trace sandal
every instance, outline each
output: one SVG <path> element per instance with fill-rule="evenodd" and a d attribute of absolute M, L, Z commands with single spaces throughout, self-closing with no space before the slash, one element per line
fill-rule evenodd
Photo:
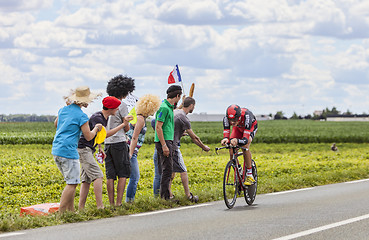
<path fill-rule="evenodd" d="M 190 195 L 189 199 L 192 203 L 193 202 L 197 203 L 199 201 L 199 197 L 195 195 L 195 196 L 190 192 L 191 197 Z"/>

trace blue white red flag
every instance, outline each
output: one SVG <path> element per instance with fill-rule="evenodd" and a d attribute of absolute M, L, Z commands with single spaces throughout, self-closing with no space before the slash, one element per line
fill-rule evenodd
<path fill-rule="evenodd" d="M 168 79 L 168 84 L 177 83 L 175 82 L 180 82 L 182 81 L 181 76 L 180 74 L 178 65 L 176 65 L 174 69 L 170 72 Z"/>

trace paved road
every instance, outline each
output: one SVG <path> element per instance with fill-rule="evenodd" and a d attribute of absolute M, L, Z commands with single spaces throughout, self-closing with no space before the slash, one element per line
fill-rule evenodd
<path fill-rule="evenodd" d="M 277 239 L 281 240 L 298 238 L 303 239 L 369 239 L 369 180 L 329 185 L 312 188 L 273 194 L 258 195 L 253 206 L 247 206 L 243 198 L 238 198 L 234 209 L 228 210 L 223 201 L 209 203 L 161 211 L 72 224 L 23 231 L 0 235 L 0 239 L 36 239 L 40 240 L 49 239 L 55 240 L 80 239 L 92 240 L 97 239 L 181 239 Z"/>

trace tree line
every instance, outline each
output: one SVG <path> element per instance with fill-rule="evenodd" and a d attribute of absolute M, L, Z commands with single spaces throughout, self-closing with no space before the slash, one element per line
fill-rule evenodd
<path fill-rule="evenodd" d="M 326 120 L 328 116 L 329 117 L 336 116 L 350 116 L 355 117 L 353 116 L 359 117 L 364 116 L 362 117 L 367 117 L 368 115 L 364 113 L 362 114 L 355 114 L 348 110 L 342 113 L 336 107 L 332 107 L 332 110 L 327 107 L 321 111 L 317 111 L 312 114 L 309 114 L 305 116 L 298 115 L 295 111 L 293 114 L 290 118 L 287 118 L 282 111 L 278 111 L 274 116 L 274 120 L 278 120 L 283 119 L 283 120 L 292 119 L 303 119 L 322 120 Z M 272 116 L 271 113 L 270 116 Z"/>
<path fill-rule="evenodd" d="M 12 114 L 6 115 L 4 114 L 0 114 L 0 122 L 53 122 L 56 118 L 56 116 L 50 115 L 45 115 L 27 114 Z"/>

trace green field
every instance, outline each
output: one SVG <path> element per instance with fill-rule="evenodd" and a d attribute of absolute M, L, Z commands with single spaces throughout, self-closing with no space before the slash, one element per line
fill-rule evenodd
<path fill-rule="evenodd" d="M 361 143 L 365 143 L 369 142 L 369 123 L 365 122 L 334 122 L 303 120 L 281 120 L 277 121 L 259 121 L 257 136 L 253 143 L 329 143 L 333 142 L 340 143 L 350 142 Z M 55 129 L 52 123 L 0 123 L 0 144 L 51 144 L 55 133 Z M 219 142 L 222 137 L 223 126 L 221 122 L 193 122 L 192 127 L 201 139 L 208 144 L 214 144 Z M 152 128 L 148 126 L 148 132 L 146 138 L 146 143 L 153 143 L 154 136 Z M 185 143 L 191 141 L 188 138 L 181 141 Z"/>
<path fill-rule="evenodd" d="M 52 158 L 50 144 L 34 144 L 38 137 L 46 139 L 53 136 L 55 130 L 51 124 L 39 124 L 35 123 L 25 124 L 0 124 L 0 133 L 4 142 L 23 137 L 23 141 L 0 145 L 0 231 L 7 231 L 95 219 L 190 204 L 185 198 L 179 176 L 173 183 L 173 192 L 180 200 L 180 204 L 168 203 L 152 196 L 152 184 L 154 172 L 152 157 L 154 150 L 154 144 L 144 144 L 139 153 L 139 159 L 141 178 L 139 184 L 135 203 L 126 205 L 118 209 L 107 208 L 100 211 L 95 210 L 95 203 L 92 190 L 90 191 L 85 211 L 60 215 L 56 214 L 45 217 L 19 217 L 20 207 L 47 202 L 58 202 L 65 183 Z M 266 121 L 260 122 L 259 129 L 251 150 L 258 167 L 259 179 L 258 193 L 266 193 L 360 179 L 369 177 L 369 144 L 368 123 L 339 123 L 302 121 Z M 183 143 L 181 148 L 188 170 L 191 191 L 200 197 L 201 202 L 213 201 L 222 199 L 222 180 L 224 168 L 228 159 L 227 150 L 221 151 L 219 156 L 215 154 L 214 149 L 222 137 L 222 123 L 193 123 L 193 129 L 211 147 L 212 151 L 206 153 L 193 144 Z M 330 146 L 333 141 L 338 143 L 339 152 L 330 151 Z M 104 205 L 108 206 L 106 187 L 104 183 Z M 153 133 L 151 128 L 148 133 L 149 143 Z M 264 142 L 258 138 L 275 140 Z M 78 204 L 78 187 L 75 203 Z M 303 143 L 300 143 L 301 139 L 309 139 Z M 188 138 L 182 142 L 189 142 Z"/>

